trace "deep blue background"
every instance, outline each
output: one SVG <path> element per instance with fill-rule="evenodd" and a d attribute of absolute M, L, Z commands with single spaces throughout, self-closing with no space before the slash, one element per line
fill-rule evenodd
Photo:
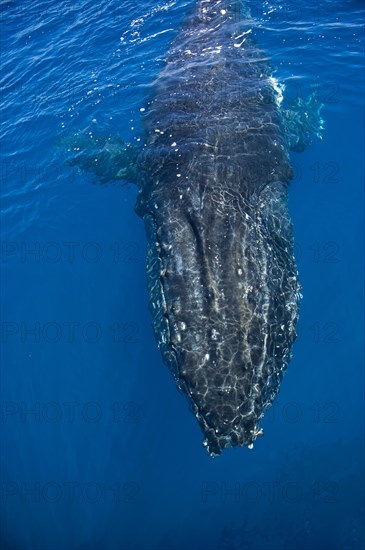
<path fill-rule="evenodd" d="M 361 2 L 251 3 L 258 41 L 270 54 L 277 78 L 287 86 L 287 93 L 307 96 L 316 84 L 324 102 L 325 136 L 302 154 L 292 154 L 297 176 L 290 190 L 290 206 L 295 229 L 297 258 L 303 290 L 299 337 L 277 401 L 264 420 L 265 435 L 253 449 L 226 450 L 220 458 L 212 459 L 202 447 L 199 428 L 161 359 L 152 333 L 145 279 L 145 240 L 143 223 L 133 212 L 136 191 L 132 186 L 91 184 L 88 175 L 71 171 L 65 164 L 65 150 L 59 146 L 60 138 L 78 131 L 95 132 L 101 129 L 135 142 L 140 136 L 140 111 L 169 45 L 193 1 L 141 1 L 29 2 L 2 2 L 2 269 L 1 470 L 2 492 L 1 541 L 3 550 L 102 550 L 204 550 L 292 550 L 357 550 L 363 547 L 364 488 L 363 483 L 363 170 L 363 14 Z"/>

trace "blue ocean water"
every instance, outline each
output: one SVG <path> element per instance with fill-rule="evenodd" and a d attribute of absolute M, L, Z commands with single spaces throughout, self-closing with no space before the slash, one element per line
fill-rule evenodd
<path fill-rule="evenodd" d="M 194 0 L 67 2 L 1 1 L 2 52 L 1 159 L 2 179 L 1 278 L 1 547 L 5 550 L 186 550 L 357 550 L 364 547 L 364 467 L 363 290 L 364 5 L 350 0 L 311 2 L 250 2 L 257 39 L 270 58 L 275 77 L 286 86 L 287 95 L 306 97 L 315 88 L 324 104 L 325 136 L 303 152 L 291 155 L 296 175 L 290 190 L 290 207 L 295 230 L 296 254 L 303 290 L 299 335 L 279 396 L 263 422 L 265 433 L 252 450 L 233 449 L 212 460 L 201 444 L 202 437 L 195 419 L 162 360 L 152 333 L 145 276 L 145 236 L 142 222 L 134 213 L 136 190 L 132 185 L 93 185 L 91 176 L 66 165 L 62 138 L 77 132 L 117 134 L 136 145 L 141 138 L 140 110 L 162 65 L 169 46 Z"/>

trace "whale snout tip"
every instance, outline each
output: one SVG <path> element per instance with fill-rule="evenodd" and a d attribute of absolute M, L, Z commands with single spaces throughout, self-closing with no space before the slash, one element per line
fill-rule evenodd
<path fill-rule="evenodd" d="M 249 418 L 243 419 L 239 426 L 231 427 L 230 431 L 225 434 L 223 429 L 208 427 L 205 420 L 198 413 L 197 416 L 205 435 L 203 442 L 203 445 L 207 450 L 211 457 L 217 457 L 226 449 L 236 447 L 246 447 L 251 450 L 253 449 L 255 440 L 264 434 L 263 429 L 258 426 L 258 418 L 254 415 Z"/>

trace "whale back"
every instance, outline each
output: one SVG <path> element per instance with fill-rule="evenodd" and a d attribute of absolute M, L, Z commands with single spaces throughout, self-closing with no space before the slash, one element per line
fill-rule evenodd
<path fill-rule="evenodd" d="M 240 2 L 201 0 L 187 19 L 169 51 L 164 68 L 155 82 L 153 95 L 144 118 L 146 137 L 146 149 L 141 158 L 141 192 L 137 205 L 137 212 L 143 216 L 144 210 L 144 201 L 154 194 L 156 183 L 163 180 L 165 188 L 176 189 L 189 185 L 192 178 L 206 185 L 221 185 L 248 198 L 257 198 L 260 192 L 268 183 L 277 181 L 288 182 L 292 175 L 284 135 L 281 128 L 282 120 L 266 54 L 258 49 L 252 37 L 252 20 L 239 18 L 246 15 Z"/>

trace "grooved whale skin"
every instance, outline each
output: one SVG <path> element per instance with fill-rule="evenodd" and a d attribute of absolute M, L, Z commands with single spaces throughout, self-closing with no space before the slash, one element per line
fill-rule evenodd
<path fill-rule="evenodd" d="M 239 2 L 199 1 L 172 45 L 165 67 L 155 83 L 153 97 L 145 114 L 146 146 L 139 159 L 140 185 L 136 211 L 145 221 L 148 242 L 147 271 L 154 330 L 165 361 L 173 373 L 178 386 L 187 396 L 205 437 L 205 444 L 212 455 L 218 455 L 226 447 L 251 445 L 259 433 L 259 421 L 277 394 L 283 374 L 290 358 L 298 312 L 299 286 L 293 254 L 292 228 L 287 208 L 287 189 L 291 171 L 277 99 L 266 58 L 250 38 L 249 20 L 239 21 L 238 13 L 242 13 Z"/>

